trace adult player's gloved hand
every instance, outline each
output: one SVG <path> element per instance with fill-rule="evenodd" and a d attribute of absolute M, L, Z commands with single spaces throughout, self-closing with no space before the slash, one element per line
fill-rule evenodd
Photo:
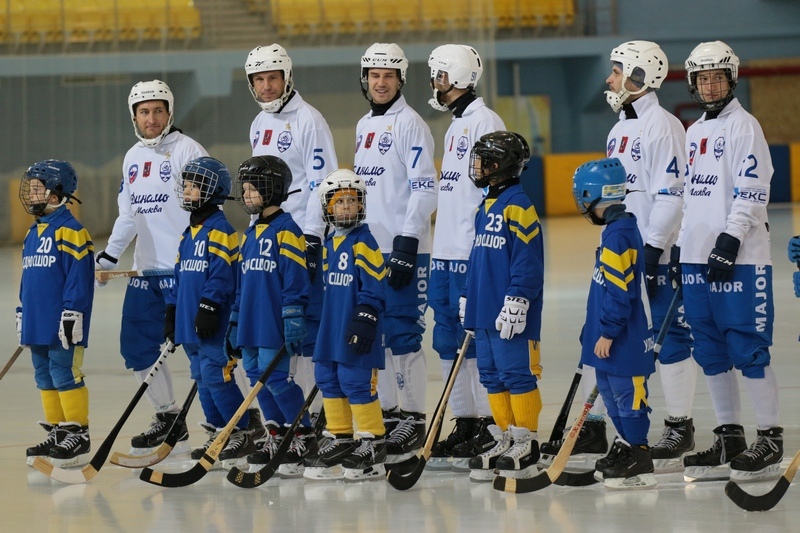
<path fill-rule="evenodd" d="M 650 297 L 654 296 L 657 286 L 658 270 L 660 258 L 664 250 L 652 246 L 649 244 L 644 245 L 644 258 L 646 278 L 648 293 Z"/>
<path fill-rule="evenodd" d="M 225 337 L 225 345 L 227 356 L 240 359 L 242 358 L 242 350 L 237 346 L 238 340 L 238 324 L 239 312 L 232 312 L 229 321 Z"/>
<path fill-rule="evenodd" d="M 800 261 L 800 236 L 795 236 L 789 239 L 788 246 L 788 257 L 791 262 L 796 263 Z"/>
<path fill-rule="evenodd" d="M 195 320 L 195 329 L 199 339 L 204 339 L 212 337 L 218 332 L 220 325 L 220 319 L 219 314 L 221 305 L 205 298 L 201 298 Z"/>
<path fill-rule="evenodd" d="M 175 330 L 176 310 L 176 306 L 172 305 L 166 305 L 165 316 L 164 329 L 163 333 L 164 339 L 174 344 L 175 340 Z"/>
<path fill-rule="evenodd" d="M 65 350 L 69 349 L 70 344 L 76 344 L 83 340 L 83 313 L 71 310 L 62 311 L 59 329 L 59 336 L 62 346 Z"/>
<path fill-rule="evenodd" d="M 504 301 L 504 305 L 495 322 L 496 329 L 500 332 L 501 339 L 511 339 L 516 334 L 521 334 L 524 330 L 526 326 L 526 317 L 529 306 L 529 301 L 525 298 L 506 295 Z"/>
<path fill-rule="evenodd" d="M 396 236 L 393 241 L 393 250 L 390 255 L 388 261 L 387 266 L 389 270 L 389 286 L 398 289 L 405 287 L 411 284 L 413 277 L 413 273 L 416 262 L 419 240 L 412 237 Z"/>
<path fill-rule="evenodd" d="M 797 271 L 793 273 L 793 275 L 794 289 L 796 297 L 800 298 L 800 271 Z"/>
<path fill-rule="evenodd" d="M 346 337 L 350 346 L 350 351 L 355 354 L 362 355 L 370 352 L 377 333 L 378 313 L 371 305 L 362 304 L 355 307 L 351 321 L 346 330 Z"/>
<path fill-rule="evenodd" d="M 682 286 L 682 270 L 680 260 L 680 247 L 676 245 L 672 245 L 670 252 L 670 257 L 668 265 L 668 276 L 672 286 L 676 290 Z"/>
<path fill-rule="evenodd" d="M 313 235 L 307 234 L 305 235 L 306 247 L 306 254 L 307 268 L 311 282 L 313 283 L 320 263 L 322 250 L 322 242 L 320 238 Z"/>
<path fill-rule="evenodd" d="M 735 262 L 740 244 L 739 239 L 723 232 L 718 237 L 708 259 L 708 269 L 707 280 L 709 283 L 730 281 L 733 279 Z"/>
<path fill-rule="evenodd" d="M 18 337 L 18 341 L 21 346 L 21 340 L 22 314 L 21 307 L 16 307 L 16 333 Z"/>
<path fill-rule="evenodd" d="M 282 317 L 284 321 L 284 340 L 287 351 L 290 355 L 298 354 L 302 354 L 302 342 L 306 335 L 307 331 L 304 314 L 304 309 L 302 305 L 288 305 L 283 307 L 282 312 Z"/>
<path fill-rule="evenodd" d="M 96 254 L 95 259 L 95 271 L 112 270 L 116 270 L 118 259 L 111 256 L 103 250 Z M 105 286 L 107 282 L 100 282 L 95 279 L 95 287 L 100 288 Z"/>

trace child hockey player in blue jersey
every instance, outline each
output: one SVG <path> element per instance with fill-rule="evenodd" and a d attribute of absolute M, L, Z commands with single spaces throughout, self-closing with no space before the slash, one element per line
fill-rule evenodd
<path fill-rule="evenodd" d="M 513 132 L 497 131 L 483 135 L 475 144 L 470 155 L 470 178 L 478 188 L 488 187 L 487 195 L 479 207 L 475 220 L 475 238 L 469 260 L 465 293 L 459 303 L 465 329 L 474 332 L 480 381 L 487 388 L 494 424 L 488 426 L 496 445 L 469 460 L 470 478 L 477 481 L 492 481 L 496 468 L 505 477 L 521 478 L 534 474 L 539 455 L 537 439 L 538 420 L 542 404 L 537 382 L 541 372 L 539 348 L 543 294 L 543 246 L 541 228 L 536 211 L 520 185 L 520 176 L 530 156 L 529 148 L 523 137 Z"/>
<path fill-rule="evenodd" d="M 647 439 L 650 424 L 649 415 L 647 379 L 655 370 L 652 328 L 646 289 L 643 247 L 635 216 L 627 212 L 622 202 L 626 193 L 626 171 L 617 157 L 587 163 L 576 170 L 573 179 L 573 195 L 578 209 L 592 224 L 604 226 L 587 303 L 587 316 L 581 335 L 581 363 L 595 367 L 598 387 L 618 434 L 611 452 L 597 461 L 595 478 L 603 479 L 608 488 L 647 488 L 656 486 L 653 463 Z"/>
<path fill-rule="evenodd" d="M 239 252 L 238 236 L 220 208 L 231 191 L 231 177 L 226 167 L 215 158 L 201 157 L 188 162 L 184 167 L 176 184 L 176 194 L 183 209 L 190 212 L 190 224 L 183 233 L 179 246 L 175 269 L 175 282 L 167 299 L 164 334 L 167 339 L 182 345 L 189 359 L 191 375 L 198 385 L 198 393 L 206 421 L 203 425 L 212 437 L 205 446 L 192 451 L 191 458 L 199 460 L 213 440 L 217 429 L 226 425 L 243 401 L 243 394 L 235 382 L 233 372 L 234 360 L 228 356 L 224 347 L 226 326 L 235 294 L 237 261 Z M 252 432 L 260 428 L 260 418 L 250 421 L 251 413 L 245 413 L 219 458 L 224 463 L 246 456 L 245 443 L 254 439 Z"/>
<path fill-rule="evenodd" d="M 78 199 L 73 196 L 77 187 L 77 176 L 71 164 L 65 161 L 44 160 L 29 167 L 22 178 L 18 197 L 27 211 L 36 218 L 24 239 L 20 291 L 21 306 L 16 309 L 16 324 L 20 345 L 28 345 L 31 351 L 36 385 L 40 391 L 45 420 L 39 424 L 49 433 L 43 442 L 26 450 L 29 465 L 37 456 L 48 457 L 59 467 L 80 465 L 86 462 L 91 447 L 88 429 L 89 395 L 81 368 L 88 337 L 94 289 L 94 247 L 88 232 L 74 217 L 65 204 Z"/>
<path fill-rule="evenodd" d="M 382 317 L 387 302 L 383 280 L 387 272 L 381 251 L 367 224 L 363 224 L 366 214 L 366 186 L 363 180 L 350 170 L 340 169 L 329 174 L 318 188 L 325 221 L 333 226 L 335 232 L 327 237 L 323 251 L 323 269 L 326 295 L 324 301 L 321 325 L 314 355 L 316 383 L 322 392 L 327 425 L 324 435 L 328 438 L 315 455 L 306 458 L 304 478 L 312 479 L 345 479 L 350 480 L 383 479 L 387 452 L 381 406 L 376 391 L 378 370 L 384 367 L 385 358 Z M 354 418 L 358 439 L 354 440 Z"/>
<path fill-rule="evenodd" d="M 302 231 L 289 213 L 283 211 L 280 206 L 288 197 L 293 175 L 285 162 L 277 157 L 269 155 L 252 157 L 240 165 L 236 182 L 235 197 L 247 214 L 259 216 L 246 231 L 242 242 L 237 291 L 227 336 L 230 352 L 241 349 L 246 373 L 253 385 L 285 343 L 287 352 L 258 395 L 258 402 L 266 420 L 268 432 L 256 451 L 248 456 L 248 463 L 262 465 L 270 461 L 284 425 L 293 422 L 304 402 L 303 391 L 293 378 L 292 355 L 300 354 L 303 340 L 306 335 L 305 310 L 309 300 L 311 285 L 306 264 L 306 246 Z M 282 460 L 278 473 L 282 477 L 296 477 L 302 475 L 304 455 L 317 449 L 316 437 L 306 414 L 296 432 L 289 450 Z"/>

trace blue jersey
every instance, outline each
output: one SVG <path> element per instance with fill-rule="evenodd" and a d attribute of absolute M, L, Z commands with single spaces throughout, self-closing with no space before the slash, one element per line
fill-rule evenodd
<path fill-rule="evenodd" d="M 182 234 L 175 266 L 175 282 L 167 299 L 167 303 L 176 306 L 175 340 L 177 344 L 197 344 L 201 342 L 195 331 L 195 320 L 201 299 L 206 299 L 220 305 L 220 328 L 212 338 L 202 340 L 206 344 L 222 345 L 236 289 L 236 268 L 239 251 L 237 234 L 221 210 L 215 212 L 199 224 L 190 226 Z"/>
<path fill-rule="evenodd" d="M 544 277 L 543 242 L 540 223 L 535 209 L 518 182 L 506 188 L 495 198 L 487 196 L 479 207 L 475 220 L 476 233 L 469 259 L 467 275 L 465 329 L 495 329 L 495 321 L 503 307 L 505 295 L 526 298 L 530 304 L 527 316 L 527 326 L 521 335 L 528 340 L 540 340 Z"/>
<path fill-rule="evenodd" d="M 21 343 L 25 345 L 60 345 L 58 334 L 62 311 L 71 310 L 83 313 L 83 339 L 78 345 L 87 346 L 94 290 L 94 247 L 89 233 L 64 205 L 52 213 L 42 216 L 29 229 L 24 240 L 22 255 L 22 274 L 20 286 L 20 298 L 23 315 Z"/>
<path fill-rule="evenodd" d="M 385 356 L 383 341 L 383 315 L 386 299 L 384 279 L 386 272 L 383 256 L 375 239 L 370 232 L 368 226 L 364 224 L 355 228 L 346 235 L 328 235 L 323 252 L 323 269 L 326 295 L 324 301 L 321 323 L 314 355 L 314 361 L 333 361 L 363 368 L 384 368 Z M 379 312 L 376 338 L 369 353 L 361 355 L 351 353 L 346 336 L 346 330 L 353 316 L 354 307 L 363 304 L 371 306 Z"/>
<path fill-rule="evenodd" d="M 647 376 L 655 371 L 652 325 L 645 283 L 643 247 L 635 216 L 628 214 L 609 223 L 602 233 L 601 245 L 598 251 L 588 299 L 586 321 L 581 334 L 582 349 L 581 358 L 582 363 L 616 376 Z M 602 359 L 594 354 L 595 343 L 602 336 L 613 340 L 608 358 Z"/>
<path fill-rule="evenodd" d="M 282 307 L 290 305 L 308 306 L 311 285 L 306 266 L 305 239 L 301 230 L 288 212 L 279 211 L 266 222 L 260 219 L 248 228 L 242 240 L 236 299 L 234 310 L 239 312 L 237 345 L 277 349 L 283 345 L 284 326 L 282 316 Z"/>

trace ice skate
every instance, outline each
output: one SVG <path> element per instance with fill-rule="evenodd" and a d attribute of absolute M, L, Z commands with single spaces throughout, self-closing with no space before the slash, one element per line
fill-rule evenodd
<path fill-rule="evenodd" d="M 399 421 L 394 430 L 390 432 L 385 440 L 386 444 L 387 457 L 386 464 L 397 464 L 413 457 L 416 453 L 424 444 L 426 429 L 426 415 L 423 413 L 415 413 L 400 411 Z"/>
<path fill-rule="evenodd" d="M 757 430 L 756 440 L 747 450 L 731 459 L 730 464 L 730 479 L 739 482 L 770 480 L 776 479 L 781 476 L 780 464 L 783 457 L 783 428 L 775 427 L 765 430 Z"/>
<path fill-rule="evenodd" d="M 91 448 L 88 426 L 83 426 L 74 422 L 66 422 L 58 424 L 58 431 L 62 432 L 62 439 L 50 449 L 49 456 L 52 463 L 56 466 L 62 468 L 84 466 L 90 459 L 89 452 Z"/>
<path fill-rule="evenodd" d="M 603 471 L 610 465 L 615 463 L 620 452 L 622 439 L 618 436 L 616 436 L 608 453 L 603 457 L 597 460 L 594 465 L 595 471 L 594 476 L 596 480 L 603 481 Z"/>
<path fill-rule="evenodd" d="M 654 474 L 654 467 L 649 447 L 645 445 L 639 445 L 633 446 L 621 439 L 617 439 L 619 450 L 613 462 L 603 469 L 604 487 L 615 490 L 648 489 L 658 487 Z"/>
<path fill-rule="evenodd" d="M 387 458 L 387 448 L 386 441 L 383 436 L 377 437 L 370 433 L 364 432 L 356 432 L 359 437 L 358 446 L 351 454 L 342 461 L 342 467 L 344 467 L 344 477 L 346 481 L 382 480 L 386 477 L 386 470 L 384 464 Z"/>
<path fill-rule="evenodd" d="M 578 438 L 570 455 L 569 467 L 580 469 L 592 469 L 597 459 L 608 452 L 608 440 L 606 434 L 606 424 L 605 419 L 599 420 L 586 420 L 578 433 Z M 541 456 L 540 464 L 547 466 L 551 464 L 554 458 L 559 452 L 564 442 L 563 438 L 555 441 L 543 442 L 540 447 Z"/>
<path fill-rule="evenodd" d="M 469 462 L 470 459 L 479 455 L 494 447 L 495 441 L 493 436 L 487 428 L 495 423 L 493 417 L 484 417 L 478 419 L 474 427 L 473 433 L 470 439 L 466 442 L 456 445 L 453 450 L 453 455 L 451 465 L 452 471 L 470 473 Z"/>
<path fill-rule="evenodd" d="M 289 449 L 286 453 L 282 460 L 278 470 L 278 474 L 281 478 L 288 479 L 302 477 L 304 469 L 304 458 L 310 454 L 315 453 L 318 449 L 318 444 L 315 431 L 312 427 L 298 427 L 294 435 Z"/>
<path fill-rule="evenodd" d="M 163 443 L 169 433 L 179 414 L 178 412 L 166 412 L 162 413 L 156 413 L 153 417 L 149 428 L 144 432 L 131 438 L 131 447 L 129 455 L 147 455 Z M 185 452 L 188 448 L 188 429 L 185 420 L 181 420 L 176 423 L 180 424 L 180 433 L 175 446 L 172 453 L 178 453 Z"/>
<path fill-rule="evenodd" d="M 218 460 L 224 470 L 229 470 L 234 467 L 244 466 L 249 455 L 257 450 L 251 433 L 248 429 L 234 428 L 226 445 L 218 456 Z"/>
<path fill-rule="evenodd" d="M 265 424 L 265 437 L 255 441 L 256 451 L 247 456 L 247 463 L 251 465 L 257 465 L 257 470 L 267 464 L 273 458 L 282 439 L 285 433 L 285 429 L 281 427 L 275 422 L 271 420 Z"/>
<path fill-rule="evenodd" d="M 43 421 L 39 421 L 40 426 L 48 433 L 46 439 L 42 442 L 26 449 L 27 465 L 32 466 L 36 458 L 40 456 L 46 459 L 49 458 L 50 450 L 59 443 L 60 440 L 63 439 L 64 434 L 63 430 L 60 430 L 58 424 L 50 424 Z"/>
<path fill-rule="evenodd" d="M 508 478 L 523 479 L 536 475 L 539 471 L 536 465 L 540 456 L 538 443 L 535 439 L 536 433 L 524 428 L 509 426 L 509 430 L 513 444 L 510 448 L 497 459 L 496 466 L 498 474 Z"/>
<path fill-rule="evenodd" d="M 747 449 L 743 426 L 739 425 L 728 424 L 719 426 L 713 430 L 715 437 L 714 443 L 711 448 L 693 455 L 688 455 L 683 457 L 684 473 L 685 482 L 726 480 L 730 478 L 731 471 L 729 462 L 735 457 Z"/>
<path fill-rule="evenodd" d="M 653 459 L 655 471 L 661 473 L 677 472 L 683 470 L 682 456 L 693 450 L 695 445 L 693 420 L 689 418 L 682 421 L 666 420 L 661 439 L 651 447 L 651 455 Z"/>
<path fill-rule="evenodd" d="M 221 429 L 205 422 L 199 422 L 199 424 L 206 432 L 208 436 L 207 440 L 202 446 L 192 449 L 190 453 L 190 458 L 195 461 L 202 459 L 207 450 L 214 441 L 221 431 Z M 211 469 L 217 469 L 221 468 L 221 463 L 216 460 Z"/>
<path fill-rule="evenodd" d="M 426 468 L 432 470 L 450 470 L 452 466 L 454 448 L 458 445 L 466 442 L 473 436 L 474 428 L 478 422 L 477 418 L 456 417 L 452 432 L 444 439 L 434 445 L 431 456 L 426 464 Z"/>
<path fill-rule="evenodd" d="M 498 425 L 489 425 L 488 430 L 493 437 L 495 444 L 492 448 L 474 457 L 470 458 L 469 462 L 470 472 L 469 476 L 470 480 L 479 482 L 486 481 L 492 481 L 497 474 L 495 472 L 497 460 L 507 451 L 511 448 L 511 435 L 510 431 L 503 431 Z"/>
<path fill-rule="evenodd" d="M 352 435 L 335 435 L 327 431 L 323 431 L 323 442 L 316 453 L 311 453 L 304 458 L 304 467 L 303 475 L 305 479 L 317 481 L 339 480 L 344 479 L 344 468 L 341 462 L 349 456 L 357 447 Z"/>

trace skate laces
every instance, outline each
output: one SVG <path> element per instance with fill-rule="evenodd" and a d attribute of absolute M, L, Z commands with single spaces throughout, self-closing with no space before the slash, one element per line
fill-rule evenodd
<path fill-rule="evenodd" d="M 307 450 L 307 440 L 313 435 L 312 433 L 304 434 L 300 433 L 296 433 L 293 438 L 290 447 L 289 452 L 295 454 L 301 458 Z"/>
<path fill-rule="evenodd" d="M 77 433 L 69 432 L 65 437 L 57 446 L 63 449 L 70 450 L 79 447 L 82 441 L 85 440 L 86 436 L 84 433 Z"/>
<path fill-rule="evenodd" d="M 415 433 L 415 420 L 413 417 L 399 418 L 399 423 L 389 436 L 386 443 L 394 443 L 401 442 L 412 437 Z"/>
<path fill-rule="evenodd" d="M 767 454 L 769 450 L 776 452 L 780 452 L 780 449 L 776 443 L 770 437 L 759 434 L 749 449 L 743 452 L 742 455 L 754 459 Z"/>
<path fill-rule="evenodd" d="M 246 430 L 238 429 L 230 435 L 229 441 L 225 449 L 226 450 L 235 452 L 245 445 L 248 435 Z"/>
<path fill-rule="evenodd" d="M 142 434 L 144 437 L 148 437 L 160 434 L 166 429 L 168 429 L 168 423 L 160 418 L 158 414 L 154 414 L 152 418 L 149 428 Z"/>
<path fill-rule="evenodd" d="M 530 444 L 533 439 L 531 437 L 531 432 L 525 437 L 518 440 L 514 440 L 513 445 L 502 455 L 515 459 L 519 459 L 529 453 L 531 448 Z"/>
<path fill-rule="evenodd" d="M 362 438 L 358 447 L 352 454 L 353 456 L 362 457 L 368 457 L 374 460 L 375 456 L 374 440 L 372 439 Z"/>
<path fill-rule="evenodd" d="M 270 456 L 273 456 L 276 452 L 280 444 L 281 438 L 276 428 L 269 427 L 267 430 L 265 439 L 260 439 L 255 442 L 257 449 L 261 451 L 268 452 Z"/>
<path fill-rule="evenodd" d="M 665 427 L 662 432 L 662 437 L 652 448 L 662 448 L 672 450 L 678 447 L 682 440 L 682 433 L 675 428 L 669 427 Z"/>
<path fill-rule="evenodd" d="M 510 435 L 508 431 L 504 431 L 497 434 L 492 435 L 496 443 L 493 447 L 479 454 L 479 457 L 491 457 L 498 454 L 496 453 L 501 450 L 508 450 L 509 447 Z"/>

